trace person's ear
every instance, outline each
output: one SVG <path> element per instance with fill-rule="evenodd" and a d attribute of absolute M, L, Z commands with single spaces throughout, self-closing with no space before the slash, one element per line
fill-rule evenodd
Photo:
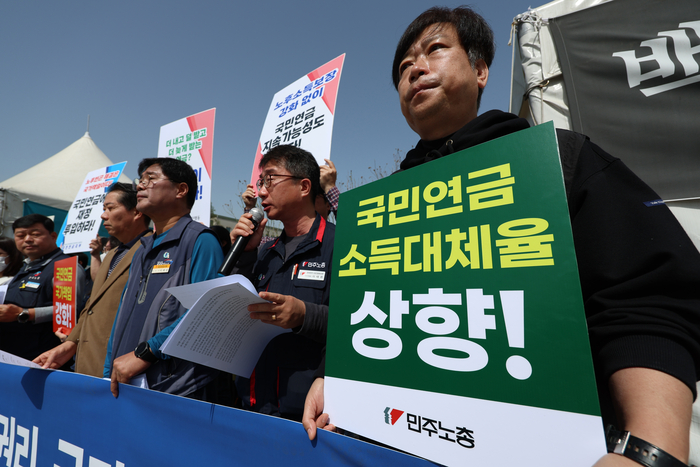
<path fill-rule="evenodd" d="M 177 186 L 177 191 L 176 198 L 186 198 L 189 191 L 189 187 L 187 183 L 185 182 L 180 182 Z"/>
<path fill-rule="evenodd" d="M 477 79 L 477 84 L 479 87 L 481 89 L 485 88 L 488 80 L 489 73 L 489 69 L 484 60 L 480 59 L 475 62 L 474 69 Z"/>
<path fill-rule="evenodd" d="M 305 178 L 305 179 L 300 180 L 299 185 L 302 195 L 303 196 L 305 196 L 310 197 L 311 191 L 311 182 L 310 180 Z"/>

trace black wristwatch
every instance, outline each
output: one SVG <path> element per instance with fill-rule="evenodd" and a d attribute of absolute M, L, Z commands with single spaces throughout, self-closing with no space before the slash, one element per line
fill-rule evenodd
<path fill-rule="evenodd" d="M 30 317 L 30 316 L 29 312 L 27 308 L 23 308 L 22 310 L 17 317 L 18 322 L 23 324 L 28 322 Z"/>
<path fill-rule="evenodd" d="M 608 425 L 606 432 L 607 449 L 609 453 L 619 454 L 647 467 L 687 467 L 687 465 L 673 456 L 654 445 L 644 440 L 631 435 L 629 431 L 618 431 L 612 425 Z"/>
<path fill-rule="evenodd" d="M 152 352 L 148 344 L 145 340 L 144 342 L 139 343 L 134 352 L 136 357 L 145 361 L 149 363 L 154 363 L 158 361 L 158 359 Z"/>

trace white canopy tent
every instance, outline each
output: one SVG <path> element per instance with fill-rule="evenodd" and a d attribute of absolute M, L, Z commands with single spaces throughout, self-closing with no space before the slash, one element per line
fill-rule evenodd
<path fill-rule="evenodd" d="M 32 167 L 0 183 L 0 229 L 5 236 L 12 236 L 11 226 L 14 220 L 25 215 L 25 202 L 30 202 L 56 209 L 62 211 L 68 211 L 88 172 L 114 164 L 98 147 L 87 132 L 82 137 L 55 155 Z M 129 183 L 129 179 L 122 174 L 120 181 Z"/>

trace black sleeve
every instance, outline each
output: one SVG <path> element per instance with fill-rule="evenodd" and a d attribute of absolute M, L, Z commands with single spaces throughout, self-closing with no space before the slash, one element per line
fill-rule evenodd
<path fill-rule="evenodd" d="M 294 332 L 313 340 L 322 344 L 326 344 L 328 314 L 328 305 L 312 303 L 313 302 L 304 301 L 306 309 L 303 325 L 293 329 Z"/>
<path fill-rule="evenodd" d="M 633 367 L 644 367 L 662 371 L 684 382 L 695 395 L 700 359 L 700 254 L 665 204 L 652 202 L 660 197 L 620 161 L 587 140 L 581 151 L 569 198 L 569 206 L 593 357 L 598 379 L 605 382 L 617 370 Z"/>
<path fill-rule="evenodd" d="M 242 254 L 235 266 L 232 270 L 232 274 L 240 274 L 246 276 L 249 280 L 253 281 L 253 272 L 254 268 L 257 258 L 258 249 L 253 249 L 255 250 L 245 252 Z"/>
<path fill-rule="evenodd" d="M 326 352 L 326 348 L 324 347 L 322 351 L 322 357 L 319 366 L 314 375 L 314 379 L 320 378 L 324 378 L 325 374 L 325 364 Z"/>

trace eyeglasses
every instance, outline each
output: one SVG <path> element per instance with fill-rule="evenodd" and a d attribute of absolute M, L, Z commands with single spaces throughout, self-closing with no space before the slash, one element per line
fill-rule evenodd
<path fill-rule="evenodd" d="M 291 175 L 277 174 L 268 174 L 263 176 L 257 181 L 256 186 L 258 190 L 264 186 L 266 189 L 270 187 L 272 183 L 273 177 L 284 177 L 296 179 L 301 179 L 305 178 Z"/>
<path fill-rule="evenodd" d="M 145 189 L 153 185 L 159 180 L 169 180 L 171 179 L 163 178 L 157 178 L 148 176 L 147 178 L 135 178 L 132 183 L 133 189 L 137 190 L 138 186 L 142 185 Z"/>

